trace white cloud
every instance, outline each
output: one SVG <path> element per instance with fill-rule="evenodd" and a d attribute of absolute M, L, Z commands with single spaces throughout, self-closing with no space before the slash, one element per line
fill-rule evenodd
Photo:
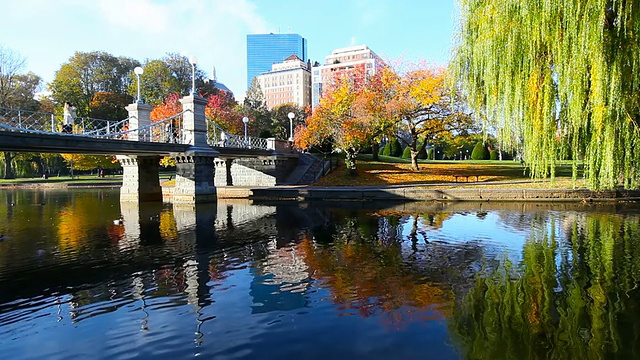
<path fill-rule="evenodd" d="M 250 33 L 264 33 L 270 27 L 251 0 L 58 0 L 54 1 L 40 0 L 9 1 L 3 5 L 11 16 L 0 24 L 0 44 L 13 48 L 28 59 L 29 69 L 51 82 L 55 71 L 76 51 L 104 51 L 117 56 L 131 57 L 142 62 L 148 59 L 157 59 L 169 52 L 196 56 L 199 60 L 198 66 L 207 72 L 211 71 L 214 61 L 218 79 L 235 92 L 237 97 L 241 97 L 246 87 L 246 35 Z M 14 28 L 21 28 L 20 32 L 15 33 Z M 24 27 L 23 23 L 30 23 L 29 27 Z"/>
<path fill-rule="evenodd" d="M 99 0 L 97 4 L 99 12 L 113 26 L 119 26 L 146 33 L 155 34 L 159 34 L 168 31 L 172 14 L 171 4 L 164 4 L 154 3 L 150 0 Z"/>

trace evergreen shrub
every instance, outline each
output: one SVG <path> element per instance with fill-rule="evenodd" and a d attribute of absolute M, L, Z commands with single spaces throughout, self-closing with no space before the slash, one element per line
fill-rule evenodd
<path fill-rule="evenodd" d="M 471 156 L 472 161 L 473 160 L 485 160 L 489 158 L 489 154 L 488 151 L 482 142 L 478 142 L 473 149 Z"/>

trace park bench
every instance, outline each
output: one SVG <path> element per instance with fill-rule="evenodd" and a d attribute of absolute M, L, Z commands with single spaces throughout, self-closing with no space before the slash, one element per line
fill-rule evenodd
<path fill-rule="evenodd" d="M 465 182 L 469 182 L 469 179 L 475 177 L 475 182 L 478 182 L 479 180 L 479 176 L 477 175 L 457 175 L 455 174 L 451 176 L 453 176 L 455 180 L 455 182 L 459 182 L 458 179 L 465 179 Z"/>

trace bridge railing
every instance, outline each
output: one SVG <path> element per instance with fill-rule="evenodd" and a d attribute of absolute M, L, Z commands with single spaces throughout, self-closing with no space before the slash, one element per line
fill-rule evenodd
<path fill-rule="evenodd" d="M 209 118 L 207 118 L 207 141 L 210 146 L 218 147 L 241 148 L 253 149 L 268 150 L 268 143 L 267 139 L 254 137 L 247 137 L 245 142 L 244 136 L 234 135 L 225 131 Z"/>
<path fill-rule="evenodd" d="M 129 118 L 118 121 L 114 121 L 84 117 L 76 117 L 71 134 L 62 133 L 62 116 L 51 113 L 5 108 L 0 108 L 0 130 L 9 131 L 39 133 L 60 133 L 64 135 L 75 135 L 99 138 L 147 142 L 187 144 L 191 139 L 187 138 L 191 133 L 183 130 L 183 119 L 184 111 L 165 119 L 160 120 L 136 129 L 130 129 Z M 207 141 L 210 146 L 267 150 L 278 150 L 278 140 L 253 137 L 246 137 L 227 133 L 214 122 L 207 117 Z"/>
<path fill-rule="evenodd" d="M 94 136 L 96 137 L 112 139 L 138 141 L 144 142 L 167 143 L 184 144 L 188 143 L 190 139 L 186 138 L 186 132 L 183 131 L 183 111 L 168 118 L 153 122 L 151 124 L 135 129 L 124 129 L 121 131 L 113 133 L 106 133 L 101 136 Z"/>
<path fill-rule="evenodd" d="M 51 113 L 25 110 L 8 108 L 0 108 L 0 123 L 5 130 L 45 133 L 57 133 L 62 131 L 62 116 Z M 115 133 L 125 130 L 128 124 L 128 118 L 123 120 L 117 121 L 98 119 L 87 117 L 79 117 L 75 119 L 72 131 L 73 134 L 80 134 L 92 136 L 99 136 L 111 133 Z"/>

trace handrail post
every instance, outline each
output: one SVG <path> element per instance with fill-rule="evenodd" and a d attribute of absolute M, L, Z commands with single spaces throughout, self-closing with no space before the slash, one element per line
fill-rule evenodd
<path fill-rule="evenodd" d="M 207 140 L 207 127 L 205 117 L 205 105 L 207 104 L 207 100 L 197 95 L 190 95 L 184 97 L 179 100 L 183 107 L 182 127 L 183 135 L 182 143 L 198 147 L 208 147 Z"/>
<path fill-rule="evenodd" d="M 144 141 L 144 139 L 139 133 L 139 129 L 151 124 L 150 117 L 150 113 L 152 109 L 151 105 L 144 104 L 136 103 L 129 104 L 126 108 L 129 114 L 129 130 L 136 130 L 128 133 L 128 139 L 135 141 Z"/>

